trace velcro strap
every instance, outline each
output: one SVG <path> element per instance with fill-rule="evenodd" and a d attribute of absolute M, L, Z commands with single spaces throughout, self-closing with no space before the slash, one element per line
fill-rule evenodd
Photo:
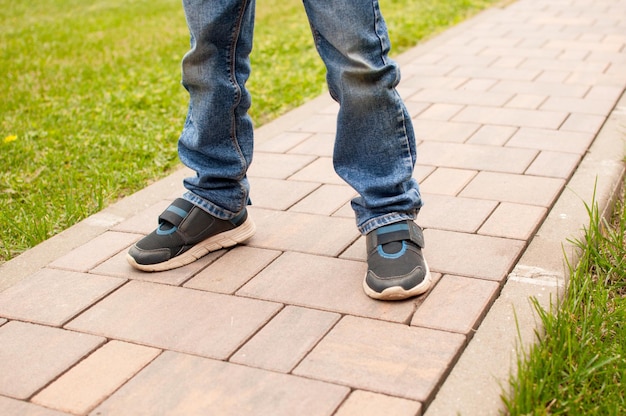
<path fill-rule="evenodd" d="M 159 223 L 166 222 L 171 224 L 175 226 L 179 226 L 182 221 L 189 213 L 194 206 L 192 203 L 188 201 L 181 198 L 177 198 L 159 217 Z"/>
<path fill-rule="evenodd" d="M 424 242 L 423 233 L 420 227 L 416 225 L 413 221 L 408 221 L 379 228 L 376 232 L 376 245 L 383 245 L 391 242 L 398 241 L 409 240 L 416 244 L 419 248 L 424 248 Z"/>

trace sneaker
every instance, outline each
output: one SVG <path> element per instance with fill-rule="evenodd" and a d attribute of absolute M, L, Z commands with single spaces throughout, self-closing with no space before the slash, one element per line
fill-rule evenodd
<path fill-rule="evenodd" d="M 245 209 L 236 217 L 231 220 L 222 220 L 215 217 L 185 199 L 177 198 L 159 217 L 159 225 L 157 229 L 131 247 L 127 255 L 128 262 L 135 268 L 145 271 L 163 271 L 183 266 L 196 260 L 210 252 L 235 245 L 248 239 L 255 233 L 255 225 L 248 217 Z"/>
<path fill-rule="evenodd" d="M 372 298 L 382 300 L 399 300 L 404 299 L 422 294 L 430 288 L 432 280 L 430 272 L 422 253 L 424 246 L 424 240 L 421 228 L 411 220 L 392 224 L 375 229 L 366 236 L 368 270 L 363 283 L 364 292 Z"/>

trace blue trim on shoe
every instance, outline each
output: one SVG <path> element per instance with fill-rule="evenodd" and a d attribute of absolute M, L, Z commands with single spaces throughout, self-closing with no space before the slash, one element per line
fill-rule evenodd
<path fill-rule="evenodd" d="M 173 205 L 169 205 L 166 210 L 176 215 L 177 215 L 183 219 L 187 216 L 189 212 L 181 208 L 177 207 Z M 160 223 L 156 230 L 156 234 L 163 236 L 170 235 L 177 231 L 178 227 L 174 226 L 166 230 L 162 230 L 163 223 Z"/>
<path fill-rule="evenodd" d="M 408 231 L 409 227 L 407 223 L 396 223 L 394 224 L 389 224 L 391 225 L 381 227 L 376 230 L 376 234 L 379 235 L 400 231 Z"/>
<path fill-rule="evenodd" d="M 377 250 L 379 255 L 384 258 L 389 259 L 395 259 L 399 258 L 405 254 L 407 247 L 406 241 L 402 241 L 402 247 L 400 251 L 396 253 L 386 253 L 383 249 L 382 245 L 377 246 Z"/>
<path fill-rule="evenodd" d="M 185 218 L 188 214 L 188 212 L 178 207 L 171 205 L 165 210 L 172 212 L 177 215 L 181 217 L 181 218 Z"/>
<path fill-rule="evenodd" d="M 159 235 L 163 236 L 173 234 L 178 228 L 179 227 L 175 226 L 167 230 L 162 230 L 161 227 L 164 224 L 159 224 L 158 228 L 156 230 L 156 234 Z"/>

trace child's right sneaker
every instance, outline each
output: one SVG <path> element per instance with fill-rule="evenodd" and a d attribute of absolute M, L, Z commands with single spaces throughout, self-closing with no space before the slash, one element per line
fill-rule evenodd
<path fill-rule="evenodd" d="M 128 262 L 137 269 L 150 272 L 167 270 L 183 266 L 196 260 L 210 252 L 235 245 L 244 241 L 254 235 L 256 228 L 245 209 L 232 220 L 222 220 L 215 217 L 185 199 L 177 198 L 159 217 L 159 224 L 157 229 L 147 236 L 140 240 L 130 248 L 127 257 Z"/>
<path fill-rule="evenodd" d="M 419 295 L 424 293 L 431 287 L 432 279 L 428 266 L 423 256 L 424 241 L 422 229 L 412 221 L 407 220 L 378 228 L 368 233 L 366 237 L 368 270 L 363 282 L 363 287 L 366 294 L 374 299 L 385 300 L 400 300 Z"/>

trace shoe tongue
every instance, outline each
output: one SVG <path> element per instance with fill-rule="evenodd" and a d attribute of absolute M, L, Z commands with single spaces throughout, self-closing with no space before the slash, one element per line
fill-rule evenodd
<path fill-rule="evenodd" d="M 394 241 L 382 245 L 382 248 L 385 253 L 390 254 L 394 254 L 400 252 L 402 249 L 402 242 L 400 241 Z"/>
<path fill-rule="evenodd" d="M 173 229 L 171 228 L 175 228 L 175 226 L 169 222 L 164 220 L 162 220 L 159 225 L 159 229 L 163 231 L 167 231 Z"/>

